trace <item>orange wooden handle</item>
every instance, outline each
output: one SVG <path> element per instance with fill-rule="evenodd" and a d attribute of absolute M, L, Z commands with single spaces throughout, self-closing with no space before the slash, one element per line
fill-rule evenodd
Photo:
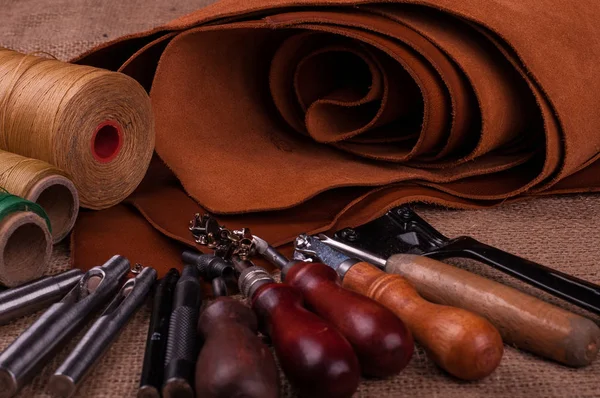
<path fill-rule="evenodd" d="M 424 298 L 436 303 L 459 307 L 481 315 L 497 327 L 506 343 L 567 365 L 577 367 L 589 365 L 597 356 L 600 343 L 600 329 L 593 321 L 548 303 L 510 287 L 448 264 L 426 257 L 408 254 L 399 254 L 390 257 L 386 265 L 386 272 L 398 274 L 406 278 Z"/>
<path fill-rule="evenodd" d="M 448 372 L 456 377 L 466 380 L 477 380 L 485 377 L 492 373 L 500 363 L 503 353 L 503 343 L 500 335 L 496 328 L 484 318 L 462 309 L 430 303 L 422 298 L 407 280 L 398 275 L 388 274 L 365 262 L 353 265 L 343 278 L 343 286 L 372 298 L 387 307 L 403 320 L 412 332 L 416 340 L 424 347 L 431 359 Z"/>

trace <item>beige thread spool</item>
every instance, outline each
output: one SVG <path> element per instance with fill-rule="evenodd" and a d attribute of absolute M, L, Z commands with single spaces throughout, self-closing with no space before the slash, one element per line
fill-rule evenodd
<path fill-rule="evenodd" d="M 0 284 L 10 287 L 14 287 L 43 276 L 47 271 L 52 253 L 52 239 L 45 220 L 35 213 L 23 211 L 11 214 L 0 221 Z"/>
<path fill-rule="evenodd" d="M 0 48 L 0 149 L 31 158 L 42 160 L 64 171 L 69 175 L 78 191 L 81 205 L 86 208 L 101 209 L 117 204 L 128 196 L 139 184 L 146 172 L 154 149 L 154 126 L 149 97 L 143 88 L 133 79 L 123 74 L 91 67 L 71 64 L 51 59 L 21 54 L 14 51 Z"/>
<path fill-rule="evenodd" d="M 0 186 L 10 193 L 19 196 L 36 203 L 43 207 L 49 217 L 52 229 L 53 242 L 57 243 L 64 239 L 74 226 L 78 214 L 79 204 L 79 199 L 77 191 L 73 183 L 69 180 L 64 172 L 43 161 L 28 158 L 0 150 Z"/>

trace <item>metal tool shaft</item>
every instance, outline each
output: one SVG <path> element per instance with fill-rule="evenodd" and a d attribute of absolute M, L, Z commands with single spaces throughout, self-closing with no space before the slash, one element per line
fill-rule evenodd
<path fill-rule="evenodd" d="M 23 385 L 33 378 L 38 370 L 48 361 L 55 351 L 68 338 L 79 329 L 93 312 L 109 299 L 119 287 L 120 280 L 130 269 L 129 261 L 121 256 L 114 256 L 101 267 L 94 267 L 83 276 L 79 284 L 75 287 L 59 302 L 54 304 L 34 323 L 13 342 L 0 356 L 0 397 L 13 397 Z"/>
<path fill-rule="evenodd" d="M 173 310 L 170 320 L 165 365 L 164 382 L 162 393 L 165 398 L 193 397 L 194 374 L 197 355 L 197 324 L 202 297 L 198 268 L 194 265 L 186 265 L 175 288 Z"/>
<path fill-rule="evenodd" d="M 336 249 L 349 255 L 355 256 L 374 265 L 375 265 L 381 269 L 384 269 L 386 265 L 386 260 L 373 254 L 331 238 L 323 234 L 318 235 L 319 240 L 328 245 Z"/>
<path fill-rule="evenodd" d="M 18 287 L 6 290 L 0 293 L 0 325 L 6 324 L 16 319 L 33 313 L 59 300 L 71 290 L 81 279 L 83 272 L 78 269 L 73 269 L 56 275 L 45 277 Z"/>
<path fill-rule="evenodd" d="M 156 279 L 157 273 L 153 268 L 144 268 L 139 275 L 128 280 L 114 298 L 100 317 L 90 328 L 50 379 L 49 387 L 55 396 L 72 397 L 78 386 L 93 366 L 107 350 L 131 317 L 146 299 Z"/>
<path fill-rule="evenodd" d="M 169 271 L 165 277 L 160 280 L 155 290 L 154 296 L 152 313 L 149 326 L 140 386 L 137 394 L 138 398 L 160 398 L 160 391 L 163 383 L 163 379 L 166 348 L 169 325 L 169 321 L 173 308 L 173 296 L 176 284 L 179 278 L 179 272 L 174 268 Z"/>

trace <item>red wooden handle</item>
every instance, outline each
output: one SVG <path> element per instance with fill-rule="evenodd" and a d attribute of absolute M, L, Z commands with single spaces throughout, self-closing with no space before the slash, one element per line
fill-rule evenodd
<path fill-rule="evenodd" d="M 227 297 L 219 297 L 205 309 L 200 317 L 198 326 L 199 334 L 204 338 L 204 344 L 200 352 L 196 366 L 196 396 L 206 398 L 230 397 L 263 398 L 277 398 L 279 394 L 279 373 L 273 356 L 268 348 L 257 335 L 257 319 L 252 310 L 237 300 Z"/>
<path fill-rule="evenodd" d="M 281 366 L 291 383 L 301 395 L 313 397 L 350 397 L 357 389 L 360 376 L 358 360 L 349 342 L 330 324 L 302 307 L 302 296 L 298 290 L 285 284 L 267 283 L 256 290 L 252 298 L 252 306 L 259 318 L 262 332 L 270 336 Z"/>
<path fill-rule="evenodd" d="M 308 307 L 335 326 L 352 345 L 358 357 L 363 374 L 375 377 L 388 377 L 396 374 L 406 367 L 412 356 L 414 348 L 414 341 L 411 333 L 401 320 L 392 312 L 384 306 L 369 298 L 341 287 L 336 271 L 324 264 L 299 262 L 290 268 L 285 277 L 285 282 L 295 287 L 301 291 Z"/>

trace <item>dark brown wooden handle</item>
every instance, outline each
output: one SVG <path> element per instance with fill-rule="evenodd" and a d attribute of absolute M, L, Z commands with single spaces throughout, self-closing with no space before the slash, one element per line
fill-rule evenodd
<path fill-rule="evenodd" d="M 257 289 L 252 298 L 252 306 L 259 318 L 262 331 L 270 337 L 282 368 L 290 382 L 301 395 L 309 397 L 350 397 L 357 389 L 360 376 L 358 360 L 350 344 L 335 327 L 302 306 L 302 296 L 298 290 L 286 284 L 268 283 Z"/>
<path fill-rule="evenodd" d="M 459 307 L 480 314 L 497 327 L 506 343 L 567 365 L 577 367 L 588 365 L 596 358 L 600 344 L 600 328 L 591 320 L 562 309 L 505 285 L 493 281 L 451 265 L 426 257 L 407 254 L 399 254 L 391 257 L 386 264 L 386 272 L 401 275 L 407 279 L 425 299 L 437 303 Z"/>
<path fill-rule="evenodd" d="M 503 353 L 503 343 L 499 333 L 492 324 L 482 317 L 462 309 L 430 303 L 422 298 L 406 279 L 398 275 L 387 274 L 370 264 L 363 262 L 353 265 L 343 278 L 343 286 L 372 298 L 389 308 L 405 322 L 418 342 L 424 347 L 431 359 L 448 372 L 456 377 L 466 380 L 477 380 L 485 377 L 492 373 L 500 363 Z"/>
<path fill-rule="evenodd" d="M 346 337 L 353 347 L 358 357 L 363 374 L 375 377 L 388 377 L 396 374 L 405 368 L 413 354 L 414 346 L 412 335 L 402 321 L 393 313 L 382 305 L 365 296 L 343 288 L 339 283 L 339 279 L 336 271 L 324 264 L 299 262 L 293 265 L 286 273 L 285 282 L 299 289 L 303 296 L 308 307 L 322 317 L 330 322 Z"/>
<path fill-rule="evenodd" d="M 203 337 L 204 344 L 198 357 L 195 381 L 197 397 L 213 398 L 244 397 L 251 398 L 277 398 L 279 394 L 279 373 L 273 356 L 268 348 L 257 335 L 257 319 L 252 310 L 237 300 L 227 297 L 220 297 L 211 303 L 201 314 L 198 325 L 199 335 Z"/>

